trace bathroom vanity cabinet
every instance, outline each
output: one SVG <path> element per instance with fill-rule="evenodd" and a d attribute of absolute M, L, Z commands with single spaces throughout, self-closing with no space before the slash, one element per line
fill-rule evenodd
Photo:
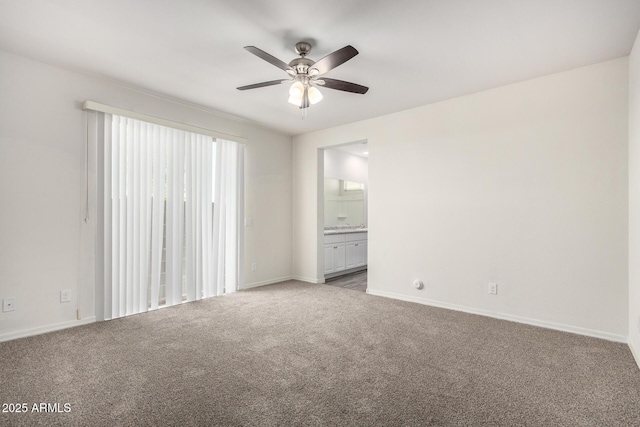
<path fill-rule="evenodd" d="M 349 231 L 344 233 L 334 232 L 331 234 L 325 234 L 324 239 L 324 275 L 332 277 L 365 268 L 367 264 L 367 232 L 357 232 Z"/>

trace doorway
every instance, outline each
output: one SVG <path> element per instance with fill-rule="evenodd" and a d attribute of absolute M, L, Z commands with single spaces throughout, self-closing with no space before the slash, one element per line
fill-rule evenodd
<path fill-rule="evenodd" d="M 323 148 L 321 155 L 322 159 L 319 176 L 322 202 L 319 214 L 319 224 L 322 231 L 321 250 L 323 265 L 321 270 L 325 284 L 366 292 L 367 283 L 368 245 L 368 141 L 357 142 Z"/>

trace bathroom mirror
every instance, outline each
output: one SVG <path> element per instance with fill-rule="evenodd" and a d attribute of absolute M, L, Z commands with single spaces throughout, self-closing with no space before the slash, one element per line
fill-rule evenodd
<path fill-rule="evenodd" d="M 349 226 L 366 226 L 365 213 L 365 185 L 361 183 L 325 177 L 324 182 L 324 227 Z"/>

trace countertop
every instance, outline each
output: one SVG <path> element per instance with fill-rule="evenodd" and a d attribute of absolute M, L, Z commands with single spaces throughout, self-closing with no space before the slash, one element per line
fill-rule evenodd
<path fill-rule="evenodd" d="M 368 228 L 363 228 L 359 227 L 357 228 L 349 228 L 329 229 L 325 229 L 324 231 L 324 235 L 348 234 L 364 232 L 368 232 Z"/>

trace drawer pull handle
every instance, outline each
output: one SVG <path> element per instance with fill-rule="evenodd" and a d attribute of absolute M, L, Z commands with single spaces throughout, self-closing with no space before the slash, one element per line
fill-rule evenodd
<path fill-rule="evenodd" d="M 334 246 L 334 249 L 337 249 L 337 246 Z"/>

